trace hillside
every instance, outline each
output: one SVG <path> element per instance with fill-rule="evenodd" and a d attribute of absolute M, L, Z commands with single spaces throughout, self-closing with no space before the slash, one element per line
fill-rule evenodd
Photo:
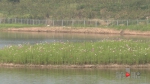
<path fill-rule="evenodd" d="M 47 18 L 48 19 L 146 19 L 146 17 L 150 17 L 150 0 L 16 0 L 19 2 L 11 2 L 14 0 L 0 0 L 0 18 L 26 18 L 43 19 Z"/>

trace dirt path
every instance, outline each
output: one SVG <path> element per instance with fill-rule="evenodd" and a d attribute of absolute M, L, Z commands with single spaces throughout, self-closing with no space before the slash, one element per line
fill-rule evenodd
<path fill-rule="evenodd" d="M 29 28 L 12 28 L 4 29 L 4 31 L 17 31 L 32 32 L 56 32 L 71 33 L 86 33 L 101 34 L 114 34 L 129 35 L 148 35 L 146 36 L 150 35 L 150 31 L 138 31 L 124 30 L 118 30 L 106 28 L 78 28 L 64 27 L 66 28 L 62 27 L 33 27 Z"/>

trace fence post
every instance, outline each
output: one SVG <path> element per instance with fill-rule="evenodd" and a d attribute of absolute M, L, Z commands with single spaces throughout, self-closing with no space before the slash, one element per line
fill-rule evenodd
<path fill-rule="evenodd" d="M 45 21 L 45 25 L 47 26 L 48 25 L 47 18 Z"/>
<path fill-rule="evenodd" d="M 118 25 L 118 19 L 117 21 L 117 27 Z"/>
<path fill-rule="evenodd" d="M 38 25 L 39 24 L 39 20 L 37 19 L 36 25 Z"/>
<path fill-rule="evenodd" d="M 53 21 L 53 26 L 55 26 L 54 19 Z"/>
<path fill-rule="evenodd" d="M 66 26 L 68 26 L 68 22 L 70 21 L 66 20 L 67 22 Z"/>
<path fill-rule="evenodd" d="M 74 20 L 72 20 L 72 26 L 74 26 Z"/>
<path fill-rule="evenodd" d="M 95 27 L 97 27 L 97 19 L 95 22 Z"/>
<path fill-rule="evenodd" d="M 42 20 L 38 20 L 38 25 L 40 25 L 40 21 Z"/>
<path fill-rule="evenodd" d="M 45 25 L 47 26 L 48 25 L 48 21 L 46 19 L 45 21 Z"/>
<path fill-rule="evenodd" d="M 34 19 L 32 21 L 34 26 Z"/>
<path fill-rule="evenodd" d="M 32 19 L 28 19 L 29 23 L 28 21 L 29 26 L 31 23 L 30 24 L 31 20 Z"/>
<path fill-rule="evenodd" d="M 6 24 L 6 21 L 5 23 L 6 19 L 5 18 L 3 23 Z"/>
<path fill-rule="evenodd" d="M 23 24 L 28 24 L 27 19 L 25 19 L 25 23 Z"/>
<path fill-rule="evenodd" d="M 108 19 L 107 21 L 107 27 L 108 25 Z"/>
<path fill-rule="evenodd" d="M 15 19 L 15 24 L 16 22 L 16 17 Z"/>
<path fill-rule="evenodd" d="M 31 25 L 31 19 L 29 19 L 29 25 Z"/>
<path fill-rule="evenodd" d="M 22 23 L 22 18 L 21 20 L 21 25 Z"/>
<path fill-rule="evenodd" d="M 84 21 L 84 28 L 85 26 L 85 19 Z"/>
<path fill-rule="evenodd" d="M 10 21 L 11 25 L 13 21 L 12 20 L 14 19 L 10 19 Z"/>
<path fill-rule="evenodd" d="M 28 20 L 29 21 L 27 18 L 27 25 L 29 24 Z"/>
<path fill-rule="evenodd" d="M 127 21 L 127 27 L 128 25 L 128 19 Z"/>
<path fill-rule="evenodd" d="M 38 21 L 37 25 L 39 25 L 40 24 L 40 20 L 38 18 L 37 22 Z"/>
<path fill-rule="evenodd" d="M 63 19 L 62 21 L 62 28 L 63 26 Z"/>
<path fill-rule="evenodd" d="M 7 19 L 7 23 L 9 24 L 9 19 Z"/>
<path fill-rule="evenodd" d="M 137 26 L 139 22 L 138 21 L 137 19 Z"/>

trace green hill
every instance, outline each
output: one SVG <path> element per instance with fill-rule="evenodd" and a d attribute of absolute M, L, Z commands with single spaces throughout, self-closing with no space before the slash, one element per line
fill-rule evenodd
<path fill-rule="evenodd" d="M 0 18 L 28 18 L 41 19 L 45 18 L 52 19 L 146 19 L 146 17 L 150 17 L 150 0 L 0 0 Z"/>

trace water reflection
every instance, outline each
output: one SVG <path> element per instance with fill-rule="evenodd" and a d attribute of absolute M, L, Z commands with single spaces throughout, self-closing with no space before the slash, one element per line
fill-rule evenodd
<path fill-rule="evenodd" d="M 0 71 L 0 80 L 2 84 L 149 84 L 150 75 L 149 70 L 145 70 L 143 69 L 138 71 L 142 73 L 141 77 L 139 78 L 126 78 L 126 77 L 119 79 L 121 78 L 116 78 L 116 74 L 114 74 L 118 71 L 125 71 L 122 69 L 123 70 L 107 69 L 41 69 L 27 68 L 29 69 L 23 68 L 20 69 L 16 68 L 1 68 Z M 133 71 L 135 71 L 134 69 Z"/>
<path fill-rule="evenodd" d="M 116 72 L 124 72 L 124 69 L 120 70 L 114 69 L 40 69 L 28 68 L 30 69 L 23 68 L 19 69 L 15 68 L 0 68 L 0 82 L 3 84 L 149 84 L 150 82 L 150 70 L 145 69 L 145 70 L 136 69 L 134 70 L 133 68 L 133 71 L 139 71 L 141 74 L 140 78 L 134 78 L 118 77 L 116 76 Z M 0 48 L 4 47 L 5 46 L 10 45 L 27 44 L 25 43 L 33 44 L 41 42 L 47 42 L 66 41 L 76 42 L 89 41 L 97 41 L 106 39 L 113 40 L 123 39 L 142 40 L 149 41 L 150 39 L 150 37 L 146 36 L 124 36 L 114 35 L 94 34 L 87 34 L 67 33 L 57 33 L 45 32 L 47 33 L 41 32 L 0 32 Z"/>
<path fill-rule="evenodd" d="M 33 44 L 43 42 L 53 42 L 62 41 L 67 42 L 65 41 L 75 42 L 92 41 L 98 41 L 106 39 L 112 40 L 125 39 L 139 40 L 143 40 L 147 41 L 150 40 L 150 37 L 146 36 L 136 36 L 132 35 L 128 36 L 112 35 L 100 34 L 90 34 L 68 33 L 60 33 L 44 32 L 2 32 L 1 30 L 0 35 L 0 48 L 4 47 L 5 46 L 11 45 L 24 44 L 28 44 L 26 43 Z"/>

